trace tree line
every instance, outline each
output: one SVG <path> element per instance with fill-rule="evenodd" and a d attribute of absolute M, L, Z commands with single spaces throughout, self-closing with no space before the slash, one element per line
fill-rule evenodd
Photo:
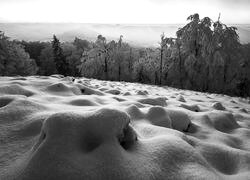
<path fill-rule="evenodd" d="M 137 82 L 161 85 L 167 85 L 179 88 L 241 96 L 250 96 L 250 44 L 241 44 L 237 32 L 237 28 L 223 24 L 220 20 L 220 16 L 215 22 L 208 17 L 200 18 L 198 14 L 193 14 L 186 19 L 190 22 L 177 30 L 176 37 L 166 37 L 163 32 L 160 36 L 159 48 L 150 48 L 134 47 L 123 41 L 122 35 L 116 40 L 108 41 L 103 35 L 98 35 L 94 42 L 82 39 L 76 37 L 73 42 L 61 42 L 54 34 L 52 42 L 31 42 L 12 40 L 5 36 L 3 32 L 0 32 L 0 75 L 49 75 L 57 73 L 70 76 L 81 76 L 106 80 Z"/>

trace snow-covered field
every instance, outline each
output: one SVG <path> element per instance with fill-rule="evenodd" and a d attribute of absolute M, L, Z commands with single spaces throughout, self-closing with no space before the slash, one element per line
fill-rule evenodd
<path fill-rule="evenodd" d="M 182 90 L 172 88 L 121 82 L 114 82 L 84 79 L 75 79 L 56 75 L 48 77 L 0 77 L 0 179 L 36 180 L 43 179 L 132 179 L 136 180 L 141 179 L 145 180 L 150 179 L 158 180 L 163 179 L 250 179 L 250 104 L 249 100 L 241 98 Z"/>

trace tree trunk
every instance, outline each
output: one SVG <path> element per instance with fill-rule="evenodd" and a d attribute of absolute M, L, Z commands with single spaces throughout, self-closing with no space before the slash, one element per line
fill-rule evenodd
<path fill-rule="evenodd" d="M 155 85 L 159 84 L 158 83 L 158 80 L 157 71 L 155 71 Z"/>
<path fill-rule="evenodd" d="M 130 54 L 128 67 L 129 71 L 129 81 L 132 81 L 132 48 L 130 48 Z"/>
<path fill-rule="evenodd" d="M 180 80 L 180 88 L 183 88 L 183 84 L 182 75 L 183 71 L 182 64 L 183 64 L 180 51 L 180 47 L 178 47 L 178 51 L 179 61 L 179 66 Z"/>
<path fill-rule="evenodd" d="M 119 63 L 118 72 L 118 81 L 120 81 L 121 77 L 121 67 Z"/>
<path fill-rule="evenodd" d="M 159 83 L 161 86 L 162 82 L 162 70 L 163 56 L 163 47 L 161 47 L 160 56 L 160 72 Z"/>
<path fill-rule="evenodd" d="M 105 76 L 105 80 L 108 80 L 108 69 L 107 58 L 106 55 L 104 61 L 105 65 L 104 70 Z"/>

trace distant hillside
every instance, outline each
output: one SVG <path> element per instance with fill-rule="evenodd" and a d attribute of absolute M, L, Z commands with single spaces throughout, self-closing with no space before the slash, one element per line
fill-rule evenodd
<path fill-rule="evenodd" d="M 121 34 L 124 36 L 124 40 L 130 43 L 135 46 L 145 46 L 143 47 L 157 46 L 160 39 L 160 35 L 163 31 L 167 36 L 175 37 L 175 33 L 178 29 L 178 28 L 183 26 L 181 24 L 165 25 L 143 25 L 107 24 L 91 24 L 69 23 L 53 23 L 55 24 L 47 23 L 0 23 L 0 30 L 5 32 L 6 35 L 14 39 L 30 41 L 46 41 L 51 40 L 53 34 L 55 34 L 63 41 L 72 41 L 76 37 L 77 37 L 89 40 L 95 40 L 98 34 L 102 34 L 109 39 L 118 39 Z M 240 39 L 242 43 L 250 43 L 250 25 L 235 25 L 238 29 Z"/>

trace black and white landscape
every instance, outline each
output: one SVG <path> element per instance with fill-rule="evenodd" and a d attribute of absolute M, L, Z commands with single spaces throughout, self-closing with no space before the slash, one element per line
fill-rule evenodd
<path fill-rule="evenodd" d="M 76 180 L 80 179 L 121 180 L 159 180 L 202 179 L 245 180 L 250 179 L 250 7 L 249 0 L 184 0 L 105 0 L 1 0 L 0 5 L 0 180 Z"/>

